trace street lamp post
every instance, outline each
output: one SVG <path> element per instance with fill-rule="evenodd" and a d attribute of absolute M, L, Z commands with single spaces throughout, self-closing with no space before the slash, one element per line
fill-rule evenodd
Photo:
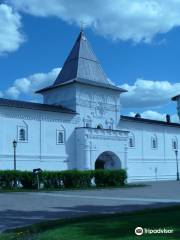
<path fill-rule="evenodd" d="M 175 153 L 176 157 L 176 161 L 177 173 L 177 181 L 179 181 L 179 170 L 178 157 L 178 150 L 176 148 Z"/>
<path fill-rule="evenodd" d="M 16 153 L 17 141 L 15 140 L 13 141 L 14 155 L 14 170 L 16 170 Z"/>

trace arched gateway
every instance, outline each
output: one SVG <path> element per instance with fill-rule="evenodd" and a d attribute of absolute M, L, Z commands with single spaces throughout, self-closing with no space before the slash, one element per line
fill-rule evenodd
<path fill-rule="evenodd" d="M 98 157 L 95 162 L 95 169 L 120 169 L 121 167 L 121 162 L 118 156 L 114 153 L 110 151 L 106 151 L 102 153 L 98 156 Z"/>

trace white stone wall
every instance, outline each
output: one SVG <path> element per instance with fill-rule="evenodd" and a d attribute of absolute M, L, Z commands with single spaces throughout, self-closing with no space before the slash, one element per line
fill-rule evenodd
<path fill-rule="evenodd" d="M 176 137 L 178 141 L 178 146 L 180 151 L 180 128 L 164 125 L 157 124 L 139 123 L 134 121 L 120 120 L 120 96 L 119 92 L 108 89 L 79 84 L 75 84 L 64 88 L 56 88 L 51 91 L 44 93 L 44 101 L 48 104 L 61 104 L 75 110 L 79 114 L 67 114 L 59 112 L 38 111 L 37 110 L 0 106 L 0 130 L 1 134 L 0 143 L 0 169 L 13 169 L 13 148 L 12 143 L 14 139 L 18 141 L 18 126 L 27 128 L 27 142 L 18 142 L 17 147 L 17 169 L 22 170 L 31 170 L 35 168 L 40 168 L 44 170 L 86 169 L 94 169 L 96 160 L 101 154 L 106 152 L 114 154 L 119 160 L 122 168 L 127 169 L 129 182 L 136 181 L 176 179 L 176 164 L 175 153 L 172 147 L 172 139 Z M 128 133 L 121 130 L 127 130 L 135 136 L 135 147 L 128 147 Z M 57 131 L 64 131 L 66 141 L 62 144 L 57 144 Z M 158 141 L 158 145 L 157 149 L 152 149 L 152 136 L 156 136 Z M 104 129 L 96 129 L 99 124 Z"/>
<path fill-rule="evenodd" d="M 75 83 L 76 84 L 71 84 L 63 86 L 59 88 L 55 88 L 43 93 L 44 103 L 49 104 L 56 104 L 56 105 L 60 104 L 74 110 L 75 111 L 80 114 L 82 120 L 80 126 L 85 126 L 86 119 L 91 119 L 92 127 L 97 127 L 98 124 L 102 124 L 103 128 L 108 128 L 111 123 L 114 129 L 116 129 L 119 122 L 120 110 L 120 93 L 117 91 L 109 89 L 92 86 Z"/>
<path fill-rule="evenodd" d="M 46 112 L 34 110 L 14 108 L 4 107 L 0 107 L 0 128 L 1 132 L 0 145 L 0 169 L 13 169 L 13 147 L 12 143 L 14 139 L 17 140 L 17 169 L 27 170 L 31 170 L 35 168 L 39 168 L 53 170 L 59 170 L 75 168 L 75 161 L 74 134 L 74 129 L 77 125 L 79 121 L 79 117 L 77 115 L 57 113 L 53 112 Z M 26 142 L 19 142 L 18 139 L 18 126 L 27 126 L 28 136 Z M 57 130 L 64 130 L 65 136 L 65 144 L 57 144 L 56 134 Z"/>
<path fill-rule="evenodd" d="M 172 145 L 172 140 L 176 137 L 178 141 L 178 147 L 180 151 L 180 128 L 163 125 L 142 123 L 121 120 L 120 126 L 124 129 L 129 131 L 134 134 L 135 140 L 135 147 L 128 147 L 128 181 L 161 180 L 176 179 L 176 161 L 175 152 Z M 151 140 L 153 135 L 156 135 L 158 141 L 158 145 L 157 149 L 153 149 Z"/>
<path fill-rule="evenodd" d="M 94 87 L 93 86 L 89 87 L 85 85 L 77 85 L 76 106 L 76 111 L 81 114 L 82 122 L 82 126 L 85 126 L 86 119 L 90 118 L 92 122 L 91 126 L 95 129 L 98 125 L 102 125 L 103 128 L 108 128 L 111 124 L 113 129 L 117 129 L 118 121 L 119 123 L 120 109 L 120 93 L 116 91 L 110 89 Z"/>
<path fill-rule="evenodd" d="M 76 111 L 76 84 L 68 84 L 70 85 L 65 85 L 60 87 L 54 88 L 45 92 L 41 93 L 43 94 L 43 100 L 45 104 L 60 105 L 67 107 L 75 111 Z"/>

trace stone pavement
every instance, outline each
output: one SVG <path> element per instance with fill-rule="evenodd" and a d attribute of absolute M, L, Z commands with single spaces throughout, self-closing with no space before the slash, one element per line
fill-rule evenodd
<path fill-rule="evenodd" d="M 172 181 L 166 181 L 162 182 L 144 183 L 147 185 L 143 187 L 138 187 L 118 189 L 90 190 L 63 191 L 53 192 L 29 192 L 7 193 L 0 193 L 0 231 L 3 231 L 7 229 L 23 226 L 30 224 L 54 219 L 69 218 L 85 215 L 100 214 L 113 213 L 138 210 L 149 208 L 154 208 L 180 204 L 180 182 Z"/>

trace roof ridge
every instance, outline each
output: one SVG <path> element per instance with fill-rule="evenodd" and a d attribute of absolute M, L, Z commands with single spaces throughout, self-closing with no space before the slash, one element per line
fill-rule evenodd
<path fill-rule="evenodd" d="M 142 118 L 138 118 L 134 116 L 120 115 L 121 119 L 126 120 L 128 119 L 131 120 L 139 122 L 154 123 L 159 124 L 157 123 L 164 125 L 172 126 L 176 126 L 180 127 L 180 123 L 172 122 L 168 122 L 164 120 L 159 120 L 144 118 L 140 117 Z"/>

